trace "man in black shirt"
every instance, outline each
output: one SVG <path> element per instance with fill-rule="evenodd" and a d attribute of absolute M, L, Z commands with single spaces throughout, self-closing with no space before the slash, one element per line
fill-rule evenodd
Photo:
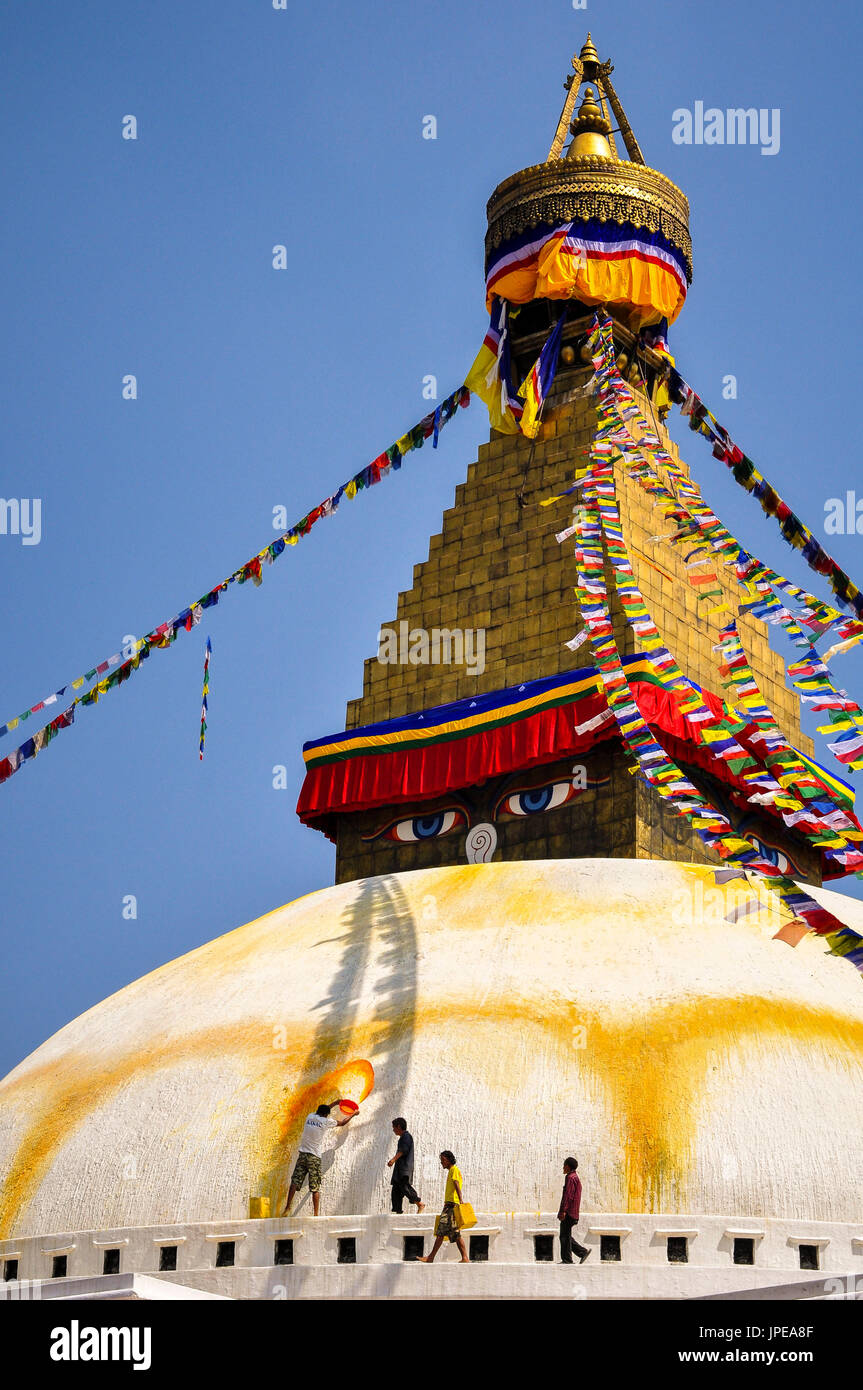
<path fill-rule="evenodd" d="M 392 1121 L 392 1129 L 397 1138 L 397 1152 L 388 1162 L 387 1166 L 393 1169 L 391 1181 L 392 1187 L 392 1211 L 397 1214 L 401 1214 L 403 1210 L 403 1201 L 406 1196 L 410 1204 L 416 1205 L 418 1213 L 424 1211 L 424 1205 L 412 1185 L 414 1161 L 414 1146 L 412 1137 L 407 1129 L 406 1120 L 402 1117 L 398 1117 Z"/>

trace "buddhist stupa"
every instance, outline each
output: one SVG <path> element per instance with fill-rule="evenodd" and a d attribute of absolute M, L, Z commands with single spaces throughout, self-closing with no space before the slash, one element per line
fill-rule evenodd
<path fill-rule="evenodd" d="M 85 1296 L 145 1279 L 143 1298 L 184 1290 L 225 1297 L 571 1298 L 664 1298 L 725 1293 L 803 1297 L 814 1279 L 863 1266 L 863 1222 L 856 1179 L 863 1163 L 863 987 L 858 972 L 748 870 L 727 866 L 642 776 L 610 712 L 592 641 L 579 639 L 578 568 L 567 536 L 597 436 L 595 315 L 602 318 L 613 369 L 671 461 L 664 477 L 678 499 L 692 478 L 667 432 L 669 334 L 693 278 L 688 199 L 667 177 L 647 166 L 611 77 L 590 36 L 575 58 L 548 158 L 501 182 L 489 199 L 486 250 L 492 428 L 413 580 L 381 621 L 395 648 L 371 655 L 342 731 L 310 730 L 298 815 L 335 843 L 337 881 L 160 968 L 69 1023 L 0 1082 L 0 1266 L 7 1281 L 44 1279 Z M 740 774 L 690 733 L 675 696 L 609 582 L 612 639 L 642 717 L 736 837 L 860 934 L 863 906 L 823 887 L 842 866 L 769 803 L 748 798 Z M 638 590 L 695 698 L 727 710 L 716 651 L 735 578 L 719 568 L 713 609 L 699 602 L 683 553 L 654 545 L 661 524 L 650 497 L 618 459 L 612 467 L 622 535 Z M 754 679 L 803 766 L 856 827 L 851 789 L 820 767 L 764 625 L 743 613 L 739 629 Z M 412 1260 L 431 1243 L 443 1148 L 455 1152 L 479 1220 L 469 1235 L 473 1266 L 454 1291 L 447 1247 L 432 1270 Z M 306 1193 L 281 1217 L 304 1116 L 336 1095 L 354 1099 L 361 1111 L 324 1158 L 323 1214 L 315 1220 Z M 579 1235 L 594 1257 L 576 1271 L 554 1263 L 562 1157 L 576 1153 L 585 1193 Z M 426 1212 L 391 1215 L 387 1168 L 394 1116 L 407 1116 Z M 520 385 L 553 334 L 555 376 L 531 435 L 501 371 Z"/>

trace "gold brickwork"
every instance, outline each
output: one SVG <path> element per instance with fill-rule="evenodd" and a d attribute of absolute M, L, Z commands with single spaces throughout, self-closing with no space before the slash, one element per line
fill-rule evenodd
<path fill-rule="evenodd" d="M 516 502 L 532 447 L 523 437 L 494 434 L 456 491 L 456 505 L 445 513 L 441 532 L 430 539 L 428 560 L 414 567 L 414 588 L 399 595 L 396 613 L 385 627 L 405 621 L 413 628 L 485 628 L 486 666 L 482 676 L 471 675 L 463 668 L 428 665 L 383 665 L 374 658 L 365 663 L 363 697 L 348 704 L 347 728 L 405 715 L 412 711 L 593 664 L 587 644 L 574 655 L 563 645 L 578 629 L 572 544 L 558 545 L 553 534 L 570 524 L 572 505 L 568 498 L 546 508 L 538 503 L 568 484 L 591 441 L 596 421 L 593 397 L 579 394 L 578 398 L 549 409 L 526 476 L 523 509 Z M 654 619 L 686 676 L 718 694 L 724 695 L 712 647 L 728 614 L 700 617 L 696 597 L 679 551 L 648 539 L 669 528 L 640 487 L 623 477 L 616 469 L 622 525 L 638 583 Z M 745 617 L 740 624 L 742 638 L 764 697 L 792 742 L 811 755 L 812 742 L 801 735 L 796 695 L 785 687 L 783 662 L 769 647 L 763 624 Z M 624 655 L 637 649 L 616 605 L 612 604 L 615 632 Z M 730 603 L 736 607 L 736 586 L 718 570 Z M 660 439 L 676 460 L 677 448 L 660 426 Z M 670 581 L 651 566 L 653 562 L 671 577 Z"/>
<path fill-rule="evenodd" d="M 579 630 L 572 542 L 559 546 L 553 534 L 571 523 L 572 499 L 541 508 L 539 502 L 571 483 L 575 468 L 583 464 L 597 420 L 586 369 L 561 372 L 535 447 L 520 436 L 492 435 L 456 492 L 455 505 L 444 514 L 441 532 L 431 538 L 428 559 L 415 567 L 413 588 L 400 594 L 395 613 L 382 627 L 486 630 L 485 670 L 477 676 L 462 666 L 365 663 L 363 697 L 348 704 L 346 727 L 350 729 L 593 664 L 589 643 L 573 654 L 563 644 Z M 630 773 L 622 746 L 614 743 L 608 785 L 595 788 L 569 807 L 501 828 L 497 858 L 618 856 L 713 862 L 689 824 L 673 817 Z M 698 612 L 719 602 L 719 598 L 698 605 L 679 551 L 649 539 L 670 528 L 639 486 L 625 477 L 616 466 L 622 527 L 645 603 L 684 673 L 703 687 L 725 696 L 712 647 L 727 613 L 707 617 Z M 388 820 L 386 811 L 339 818 L 337 880 L 464 860 L 463 834 L 419 844 L 394 844 L 388 838 L 364 841 Z M 767 702 L 790 741 L 811 755 L 811 741 L 801 734 L 796 696 L 785 687 L 783 663 L 771 650 L 762 624 L 743 618 L 740 630 L 753 670 Z M 820 882 L 818 857 L 797 837 L 770 820 L 771 842 L 791 852 L 800 875 Z M 625 656 L 638 649 L 613 596 L 612 617 L 618 647 Z M 718 570 L 728 601 L 736 608 L 737 588 Z M 662 442 L 676 460 L 679 452 L 661 427 Z M 423 814 L 423 808 L 401 808 L 388 815 Z M 645 397 L 636 396 L 645 413 L 650 409 Z M 524 507 L 516 500 L 524 482 Z"/>

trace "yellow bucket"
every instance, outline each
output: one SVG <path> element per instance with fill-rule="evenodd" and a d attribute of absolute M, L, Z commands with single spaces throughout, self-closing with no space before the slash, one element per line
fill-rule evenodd
<path fill-rule="evenodd" d="M 270 1197 L 249 1197 L 249 1215 L 250 1219 L 266 1219 L 270 1217 Z"/>

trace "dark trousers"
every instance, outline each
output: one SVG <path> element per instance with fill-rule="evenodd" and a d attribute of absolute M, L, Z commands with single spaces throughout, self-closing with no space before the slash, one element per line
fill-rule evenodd
<path fill-rule="evenodd" d="M 560 1250 L 562 1263 L 573 1263 L 573 1251 L 580 1259 L 588 1253 L 587 1249 L 574 1240 L 572 1232 L 576 1224 L 575 1219 L 567 1215 L 560 1223 Z"/>
<path fill-rule="evenodd" d="M 399 1177 L 392 1180 L 392 1212 L 398 1214 L 402 1214 L 403 1208 L 403 1201 L 406 1197 L 411 1204 L 419 1203 L 420 1199 L 411 1182 L 409 1177 Z"/>

